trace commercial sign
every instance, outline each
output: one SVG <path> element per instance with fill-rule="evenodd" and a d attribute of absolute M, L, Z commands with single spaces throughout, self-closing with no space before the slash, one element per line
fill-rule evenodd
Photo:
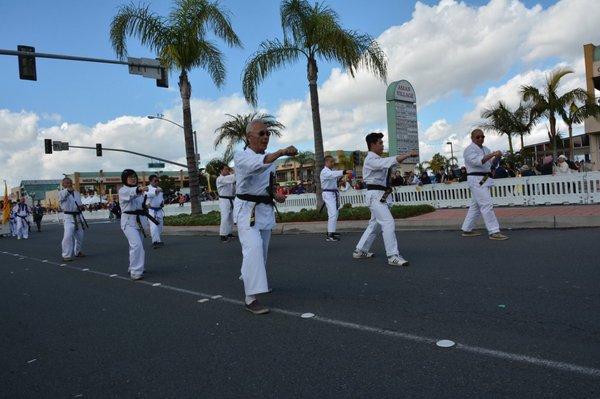
<path fill-rule="evenodd" d="M 419 146 L 417 117 L 416 100 L 416 94 L 411 84 L 405 80 L 400 80 L 389 85 L 386 96 L 387 104 L 388 132 L 389 149 L 390 155 L 396 155 L 413 150 L 418 150 Z M 418 157 L 406 159 L 405 163 L 410 164 L 415 164 L 419 161 Z"/>

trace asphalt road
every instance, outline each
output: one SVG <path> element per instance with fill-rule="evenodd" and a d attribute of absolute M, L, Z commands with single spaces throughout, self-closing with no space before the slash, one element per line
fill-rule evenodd
<path fill-rule="evenodd" d="M 386 266 L 381 239 L 373 246 L 378 258 L 354 261 L 350 254 L 360 235 L 344 234 L 340 243 L 326 243 L 320 235 L 272 236 L 268 273 L 274 292 L 260 299 L 275 310 L 270 315 L 254 316 L 242 309 L 243 289 L 238 277 L 242 257 L 238 241 L 222 245 L 216 237 L 165 237 L 166 247 L 154 250 L 147 246 L 147 276 L 143 283 L 127 280 L 127 243 L 117 224 L 94 224 L 86 234 L 85 258 L 60 267 L 61 229 L 51 224 L 41 233 L 32 232 L 30 240 L 0 238 L 0 394 L 3 398 L 132 397 L 154 398 L 355 397 L 399 398 L 600 398 L 600 264 L 598 253 L 600 229 L 511 231 L 509 242 L 492 242 L 483 237 L 465 239 L 452 232 L 399 232 L 400 251 L 412 263 L 408 269 Z M 437 339 L 451 339 L 458 344 L 450 349 L 435 346 Z M 313 319 L 299 317 L 307 311 L 316 315 Z"/>

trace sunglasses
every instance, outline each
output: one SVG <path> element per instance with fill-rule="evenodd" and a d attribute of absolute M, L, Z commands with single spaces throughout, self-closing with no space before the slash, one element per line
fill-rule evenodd
<path fill-rule="evenodd" d="M 474 137 L 477 139 L 481 139 L 486 137 L 482 135 L 478 135 Z"/>
<path fill-rule="evenodd" d="M 266 135 L 268 138 L 271 134 L 271 132 L 267 130 L 262 130 L 257 133 L 259 137 L 264 137 Z"/>

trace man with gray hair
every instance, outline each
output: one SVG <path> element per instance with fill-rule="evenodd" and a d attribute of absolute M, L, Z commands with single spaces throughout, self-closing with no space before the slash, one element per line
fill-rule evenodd
<path fill-rule="evenodd" d="M 245 294 L 245 308 L 253 314 L 261 314 L 268 313 L 269 309 L 260 304 L 256 298 L 257 294 L 269 292 L 266 270 L 266 263 L 271 230 L 275 226 L 274 201 L 281 203 L 285 201 L 285 197 L 274 192 L 275 161 L 282 156 L 293 156 L 297 154 L 297 149 L 292 146 L 270 153 L 266 153 L 266 149 L 269 143 L 270 131 L 264 122 L 260 120 L 254 120 L 247 125 L 246 132 L 247 145 L 245 149 L 236 153 L 234 157 L 235 166 L 236 194 L 233 213 L 242 249 L 243 260 L 241 270 L 241 278 L 244 284 Z"/>
<path fill-rule="evenodd" d="M 491 152 L 487 147 L 483 146 L 485 135 L 481 129 L 476 129 L 471 132 L 471 138 L 472 142 L 464 151 L 463 156 L 467 172 L 467 180 L 472 196 L 471 203 L 465 219 L 462 226 L 462 236 L 467 237 L 479 236 L 481 234 L 473 230 L 475 223 L 480 216 L 482 216 L 491 240 L 506 240 L 508 237 L 500 233 L 500 228 L 497 219 L 493 210 L 493 204 L 490 192 L 490 188 L 493 184 L 491 169 L 495 161 L 499 160 L 502 155 L 500 151 Z"/>

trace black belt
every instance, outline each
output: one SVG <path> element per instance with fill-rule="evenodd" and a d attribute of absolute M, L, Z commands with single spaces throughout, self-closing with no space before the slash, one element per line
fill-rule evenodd
<path fill-rule="evenodd" d="M 232 208 L 233 208 L 233 202 L 235 198 L 235 196 L 223 196 L 219 195 L 219 198 L 228 199 Z"/>
<path fill-rule="evenodd" d="M 335 193 L 336 201 L 336 208 L 339 209 L 339 190 L 337 189 L 322 189 L 323 192 L 331 192 Z M 323 203 L 320 209 L 319 208 L 319 213 L 321 213 L 325 206 L 326 205 L 324 201 L 323 202 Z"/>
<path fill-rule="evenodd" d="M 388 187 L 380 185 L 371 184 L 367 184 L 367 190 L 371 190 L 386 191 L 390 189 L 390 187 Z"/>
<path fill-rule="evenodd" d="M 252 202 L 256 204 L 261 204 L 270 205 L 274 207 L 278 215 L 280 216 L 277 208 L 275 205 L 274 200 L 271 196 L 267 195 L 262 195 L 242 194 L 238 194 L 235 196 L 241 200 Z M 255 206 L 254 206 L 251 214 L 250 221 L 250 225 L 252 228 L 255 224 Z M 281 221 L 281 216 L 280 219 Z"/>
<path fill-rule="evenodd" d="M 163 209 L 163 207 L 152 207 L 148 208 L 151 209 L 155 211 L 159 211 Z"/>
<path fill-rule="evenodd" d="M 469 176 L 482 176 L 492 177 L 492 174 L 489 172 L 471 172 L 466 174 Z"/>
<path fill-rule="evenodd" d="M 330 192 L 339 193 L 339 190 L 337 189 L 324 189 L 321 191 L 326 192 Z"/>
<path fill-rule="evenodd" d="M 64 214 L 71 215 L 72 215 L 75 225 L 75 230 L 78 230 L 78 224 L 77 215 L 80 215 L 81 219 L 80 223 L 82 228 L 82 229 L 89 228 L 89 226 L 81 211 L 64 211 Z"/>

